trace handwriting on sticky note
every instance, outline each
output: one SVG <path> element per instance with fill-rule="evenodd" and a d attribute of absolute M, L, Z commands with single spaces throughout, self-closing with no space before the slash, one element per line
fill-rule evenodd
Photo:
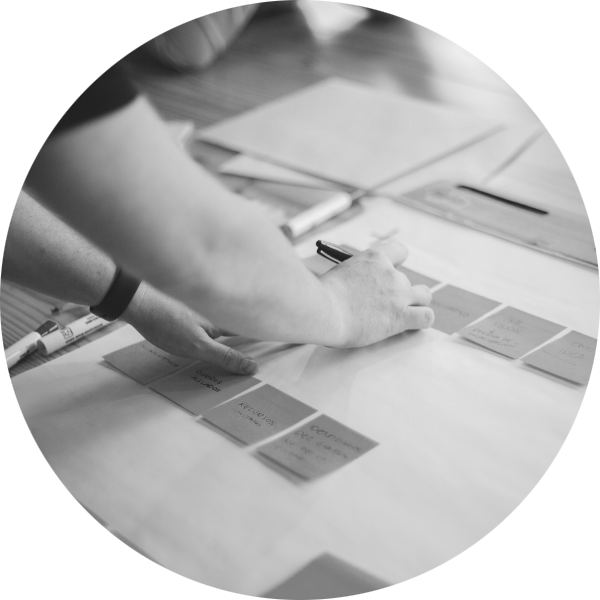
<path fill-rule="evenodd" d="M 265 439 L 290 427 L 314 413 L 315 409 L 284 393 L 271 386 L 266 384 L 239 397 L 210 409 L 203 414 L 204 419 L 245 443 L 251 444 Z"/>
<path fill-rule="evenodd" d="M 160 378 L 170 374 L 193 362 L 193 360 L 175 356 L 158 348 L 145 340 L 111 353 L 103 357 L 111 365 L 137 381 L 145 385 Z"/>
<path fill-rule="evenodd" d="M 263 445 L 258 448 L 258 452 L 284 466 L 304 478 L 311 479 L 327 474 L 353 461 L 379 444 L 325 415 L 320 415 L 313 420 L 301 426 L 287 434 Z"/>
<path fill-rule="evenodd" d="M 0 514 L 0 544 L 26 566 L 36 563 L 57 551 L 101 529 L 106 523 L 64 490 L 58 490 L 30 499 Z"/>
<path fill-rule="evenodd" d="M 10 450 L 11 446 L 7 441 L 0 438 L 0 454 L 3 452 L 7 452 L 5 451 Z"/>
<path fill-rule="evenodd" d="M 584 384 L 588 382 L 592 368 L 598 340 L 575 331 L 571 331 L 565 335 L 542 347 L 521 359 L 527 364 L 577 383 Z"/>
<path fill-rule="evenodd" d="M 288 579 L 256 600 L 306 600 L 316 598 L 324 600 L 385 600 L 398 592 L 398 588 L 330 554 L 322 554 Z"/>
<path fill-rule="evenodd" d="M 440 282 L 421 273 L 412 270 L 406 267 L 402 266 L 396 266 L 396 270 L 406 275 L 412 286 L 413 285 L 425 285 L 429 287 L 433 287 Z"/>
<path fill-rule="evenodd" d="M 0 457 L 0 511 L 5 510 L 42 491 L 52 487 L 56 482 L 19 452 L 15 450 Z"/>
<path fill-rule="evenodd" d="M 565 327 L 511 307 L 507 307 L 484 319 L 459 331 L 462 336 L 475 343 L 511 358 L 518 358 L 542 344 L 564 329 Z"/>
<path fill-rule="evenodd" d="M 253 377 L 230 373 L 219 367 L 205 362 L 198 362 L 170 376 L 155 382 L 151 388 L 175 403 L 196 415 L 202 415 L 206 411 L 260 383 L 261 382 Z"/>
<path fill-rule="evenodd" d="M 447 285 L 433 293 L 431 306 L 435 314 L 435 320 L 432 327 L 448 334 L 452 334 L 499 306 L 500 303 L 451 285 Z"/>
<path fill-rule="evenodd" d="M 86 542 L 42 564 L 31 572 L 34 578 L 40 579 L 66 600 L 80 600 L 84 599 L 103 600 L 122 593 L 162 570 L 162 566 L 140 549 L 114 530 L 101 534 Z"/>

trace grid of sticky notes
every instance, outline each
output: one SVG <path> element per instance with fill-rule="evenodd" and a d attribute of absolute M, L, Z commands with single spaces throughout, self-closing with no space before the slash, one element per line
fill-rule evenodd
<path fill-rule="evenodd" d="M 143 341 L 108 354 L 103 358 L 111 365 L 187 411 L 215 430 L 244 444 L 258 446 L 254 453 L 268 463 L 272 462 L 304 479 L 310 480 L 332 472 L 360 457 L 379 444 L 324 414 L 317 415 L 317 410 L 278 389 L 251 376 L 232 374 L 217 366 L 203 361 L 184 360 L 167 353 L 147 342 Z"/>
<path fill-rule="evenodd" d="M 436 315 L 432 328 L 450 335 L 457 334 L 479 346 L 512 359 L 520 359 L 527 365 L 578 384 L 587 384 L 592 370 L 597 340 L 574 330 L 569 331 L 563 326 L 509 306 L 496 310 L 502 303 L 449 284 L 443 284 L 432 293 L 431 307 Z M 403 266 L 396 266 L 397 270 L 406 275 L 412 285 L 425 285 L 431 288 L 437 287 L 440 282 L 426 275 Z M 306 261 L 307 266 L 316 274 L 320 274 L 311 261 Z"/>
<path fill-rule="evenodd" d="M 331 554 L 322 554 L 289 578 L 255 600 L 258 600 L 335 600 L 386 600 L 396 595 L 399 591 L 397 587 Z"/>
<path fill-rule="evenodd" d="M 48 475 L 4 440 L 0 438 L 0 545 L 25 571 L 27 577 L 52 598 L 58 597 L 67 600 L 106 600 L 122 593 L 161 571 L 163 567 L 146 553 L 107 525 L 104 521 L 67 491 L 63 489 Z"/>

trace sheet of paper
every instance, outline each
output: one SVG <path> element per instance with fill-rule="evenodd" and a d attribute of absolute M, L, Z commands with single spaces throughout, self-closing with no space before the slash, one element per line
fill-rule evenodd
<path fill-rule="evenodd" d="M 133 379 L 145 385 L 180 369 L 194 362 L 192 359 L 177 357 L 160 349 L 145 340 L 103 356 L 104 360 Z"/>
<path fill-rule="evenodd" d="M 286 184 L 317 188 L 318 189 L 338 189 L 338 187 L 328 181 L 298 172 L 291 169 L 249 156 L 241 154 L 228 160 L 219 167 L 219 172 L 223 174 L 234 175 L 247 178 Z"/>
<path fill-rule="evenodd" d="M 312 479 L 329 473 L 360 457 L 379 444 L 326 415 L 320 415 L 313 420 L 301 426 L 285 435 L 259 447 L 258 452 L 263 455 L 286 467 L 303 478 Z"/>
<path fill-rule="evenodd" d="M 506 307 L 481 321 L 463 328 L 459 332 L 463 337 L 475 343 L 511 358 L 519 358 L 556 335 L 565 328 L 565 327 L 511 307 Z"/>
<path fill-rule="evenodd" d="M 3 455 L 0 459 L 0 511 L 10 508 L 44 490 L 51 488 L 56 482 L 15 449 L 14 451 Z"/>
<path fill-rule="evenodd" d="M 571 331 L 565 335 L 529 354 L 522 359 L 525 363 L 548 372 L 580 384 L 587 384 L 591 373 L 598 340 L 575 331 Z"/>
<path fill-rule="evenodd" d="M 42 564 L 32 571 L 32 575 L 50 587 L 66 600 L 103 600 L 122 593 L 163 570 L 161 565 L 116 531 L 108 531 Z"/>
<path fill-rule="evenodd" d="M 248 444 L 252 444 L 274 435 L 290 427 L 314 413 L 315 409 L 267 384 L 237 398 L 208 410 L 202 417 L 208 421 L 238 439 Z"/>
<path fill-rule="evenodd" d="M 498 122 L 484 118 L 473 112 L 448 107 L 378 90 L 340 79 L 330 79 L 217 124 L 200 132 L 200 139 L 279 164 L 318 177 L 363 189 L 372 189 L 415 169 L 422 167 L 488 135 L 502 127 Z"/>
<path fill-rule="evenodd" d="M 391 584 L 377 578 L 347 562 L 329 554 L 323 554 L 312 561 L 288 579 L 261 596 L 265 598 L 296 600 L 338 598 L 366 593 L 387 587 Z"/>
<path fill-rule="evenodd" d="M 478 319 L 500 305 L 500 302 L 495 301 L 451 285 L 447 285 L 433 293 L 431 306 L 435 314 L 434 328 L 449 334 L 452 334 Z"/>
<path fill-rule="evenodd" d="M 156 382 L 149 387 L 195 415 L 201 415 L 211 408 L 245 391 L 262 382 L 251 376 L 232 374 L 217 366 L 204 362 L 198 362 Z"/>
<path fill-rule="evenodd" d="M 396 269 L 406 275 L 412 285 L 425 285 L 429 287 L 433 287 L 441 282 L 415 271 L 403 266 L 396 266 Z"/>
<path fill-rule="evenodd" d="M 538 121 L 523 123 L 512 123 L 489 136 L 451 154 L 430 165 L 399 178 L 377 189 L 375 193 L 379 195 L 396 198 L 407 192 L 440 180 L 447 180 L 465 184 L 481 185 L 519 157 L 539 136 L 544 129 Z"/>
<path fill-rule="evenodd" d="M 0 544 L 26 566 L 30 566 L 53 554 L 57 551 L 102 529 L 107 524 L 65 490 L 57 490 L 29 500 L 0 514 Z"/>
<path fill-rule="evenodd" d="M 12 447 L 7 441 L 0 438 L 0 452 L 5 452 L 8 450 Z"/>

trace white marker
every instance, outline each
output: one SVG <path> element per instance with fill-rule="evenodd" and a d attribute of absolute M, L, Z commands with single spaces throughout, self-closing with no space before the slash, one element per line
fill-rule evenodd
<path fill-rule="evenodd" d="M 37 347 L 37 342 L 50 333 L 58 329 L 58 325 L 55 321 L 48 320 L 34 331 L 28 334 L 9 347 L 5 349 L 5 356 L 7 363 L 9 369 L 19 361 L 35 351 Z"/>
<path fill-rule="evenodd" d="M 60 349 L 111 323 L 95 315 L 91 314 L 73 322 L 67 326 L 44 337 L 38 340 L 37 347 L 41 354 L 46 356 Z"/>
<path fill-rule="evenodd" d="M 354 199 L 352 195 L 342 192 L 331 197 L 300 213 L 289 220 L 286 224 L 281 226 L 282 231 L 290 238 L 296 238 L 317 226 L 345 211 L 353 204 Z"/>

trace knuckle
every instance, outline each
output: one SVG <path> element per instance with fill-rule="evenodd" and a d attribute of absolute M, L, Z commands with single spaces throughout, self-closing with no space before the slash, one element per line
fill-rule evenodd
<path fill-rule="evenodd" d="M 222 358 L 222 365 L 226 368 L 231 368 L 236 366 L 238 362 L 238 357 L 236 352 L 232 348 L 228 348 Z"/>

